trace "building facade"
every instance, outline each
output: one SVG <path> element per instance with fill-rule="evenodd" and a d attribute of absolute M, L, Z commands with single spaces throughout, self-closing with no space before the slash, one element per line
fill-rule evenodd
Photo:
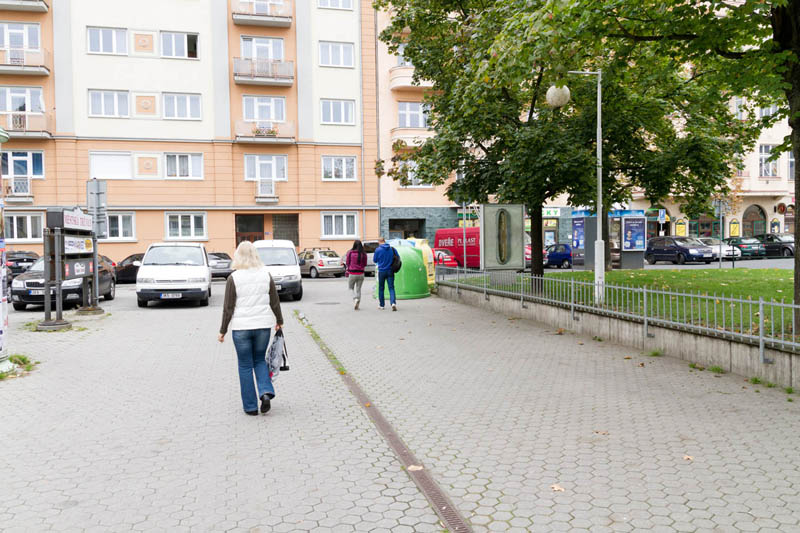
<path fill-rule="evenodd" d="M 86 204 L 86 180 L 107 180 L 109 237 L 100 242 L 100 252 L 116 260 L 144 250 L 151 242 L 177 240 L 204 241 L 209 251 L 232 252 L 239 240 L 290 239 L 300 248 L 319 246 L 345 251 L 355 238 L 375 238 L 378 230 L 378 182 L 374 172 L 377 149 L 375 70 L 375 28 L 371 3 L 365 0 L 144 0 L 111 4 L 98 0 L 58 0 L 49 4 L 36 0 L 0 0 L 5 60 L 0 65 L 0 113 L 12 140 L 1 148 L 6 208 L 6 237 L 10 248 L 40 250 L 45 209 Z"/>

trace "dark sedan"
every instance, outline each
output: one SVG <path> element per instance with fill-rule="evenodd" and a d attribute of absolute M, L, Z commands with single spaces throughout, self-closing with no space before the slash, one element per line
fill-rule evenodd
<path fill-rule="evenodd" d="M 775 234 L 768 234 L 756 235 L 754 238 L 764 245 L 765 250 L 767 257 L 793 257 L 795 249 L 794 234 L 783 234 L 777 233 Z"/>
<path fill-rule="evenodd" d="M 135 283 L 139 268 L 140 267 L 133 263 L 137 262 L 141 262 L 144 255 L 143 253 L 133 254 L 127 257 L 117 264 L 115 268 L 117 282 L 122 283 Z"/>
<path fill-rule="evenodd" d="M 20 311 L 26 309 L 28 305 L 35 305 L 40 306 L 44 304 L 44 259 L 39 259 L 24 273 L 15 278 L 11 286 L 11 298 L 14 309 Z M 102 256 L 98 256 L 99 270 L 99 283 L 100 293 L 105 300 L 113 300 L 115 296 L 115 290 L 116 282 L 113 264 Z M 62 282 L 62 300 L 64 305 L 80 305 L 82 301 L 82 279 L 79 278 Z"/>
<path fill-rule="evenodd" d="M 12 278 L 26 271 L 39 257 L 37 253 L 29 251 L 10 251 L 6 253 L 6 266 L 9 272 L 9 277 Z"/>
<path fill-rule="evenodd" d="M 227 278 L 233 272 L 230 266 L 231 262 L 231 258 L 227 253 L 221 252 L 209 252 L 208 257 L 209 265 L 211 269 L 212 277 L 220 277 Z"/>
<path fill-rule="evenodd" d="M 714 260 L 716 255 L 712 249 L 697 239 L 689 237 L 682 237 L 678 236 L 674 237 L 667 236 L 651 238 L 648 242 L 645 254 L 645 258 L 650 264 L 654 264 L 658 261 L 669 261 L 673 263 L 682 264 L 689 262 L 704 262 L 707 264 Z"/>

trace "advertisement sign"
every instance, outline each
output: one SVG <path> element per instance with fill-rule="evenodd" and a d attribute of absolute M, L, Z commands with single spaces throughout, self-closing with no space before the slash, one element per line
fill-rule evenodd
<path fill-rule="evenodd" d="M 780 231 L 780 224 L 779 219 L 775 218 L 771 220 L 770 225 L 770 233 L 779 233 Z"/>
<path fill-rule="evenodd" d="M 92 231 L 93 225 L 92 217 L 84 213 L 79 209 L 72 211 L 63 210 L 63 229 L 72 229 L 82 231 Z"/>
<path fill-rule="evenodd" d="M 542 217 L 545 218 L 556 218 L 560 217 L 560 208 L 543 208 L 542 211 Z"/>
<path fill-rule="evenodd" d="M 485 204 L 481 206 L 480 238 L 481 244 L 480 249 L 481 269 L 493 269 L 522 270 L 525 266 L 525 210 L 523 204 Z"/>
<path fill-rule="evenodd" d="M 736 219 L 732 219 L 729 225 L 730 229 L 729 234 L 730 237 L 740 237 L 740 222 Z"/>
<path fill-rule="evenodd" d="M 664 209 L 659 209 L 658 212 L 658 221 L 661 225 L 662 224 L 666 223 L 666 210 Z"/>
<path fill-rule="evenodd" d="M 555 231 L 549 230 L 544 232 L 544 245 L 547 246 L 551 245 L 556 244 L 556 238 Z"/>
<path fill-rule="evenodd" d="M 644 251 L 646 248 L 646 218 L 639 218 L 627 217 L 622 219 L 623 225 L 622 251 Z"/>
<path fill-rule="evenodd" d="M 573 248 L 582 249 L 584 248 L 585 233 L 584 232 L 584 225 L 585 219 L 582 218 L 572 219 L 572 243 Z"/>
<path fill-rule="evenodd" d="M 64 264 L 64 279 L 72 279 L 85 277 L 93 275 L 94 269 L 93 259 L 89 258 L 83 259 L 67 259 Z"/>
<path fill-rule="evenodd" d="M 675 232 L 676 236 L 683 236 L 683 237 L 687 236 L 687 224 L 685 220 L 680 220 L 676 222 L 675 228 Z"/>
<path fill-rule="evenodd" d="M 78 254 L 88 254 L 93 252 L 93 246 L 92 239 L 87 237 L 64 236 L 64 253 L 73 255 Z"/>

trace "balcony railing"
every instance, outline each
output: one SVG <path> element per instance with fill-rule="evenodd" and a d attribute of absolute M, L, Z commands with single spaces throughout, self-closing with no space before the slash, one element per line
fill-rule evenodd
<path fill-rule="evenodd" d="M 291 26 L 293 11 L 293 0 L 232 0 L 232 12 L 234 24 L 241 25 L 269 26 L 274 27 L 287 27 Z"/>
<path fill-rule="evenodd" d="M 261 178 L 256 181 L 256 201 L 260 203 L 273 203 L 278 201 L 278 199 L 275 188 L 275 181 L 271 178 Z"/>
<path fill-rule="evenodd" d="M 7 179 L 3 180 L 5 187 L 5 198 L 8 203 L 30 203 L 33 201 L 32 182 L 30 176 L 12 176 Z"/>
<path fill-rule="evenodd" d="M 237 121 L 235 125 L 236 141 L 241 142 L 275 144 L 293 144 L 295 141 L 295 132 L 294 123 L 290 122 L 254 121 Z"/>
<path fill-rule="evenodd" d="M 0 74 L 32 75 L 35 76 L 46 76 L 50 74 L 50 70 L 46 65 L 48 64 L 49 54 L 47 51 L 36 51 L 20 49 L 0 49 Z"/>
<path fill-rule="evenodd" d="M 0 9 L 4 10 L 17 11 L 42 12 L 47 12 L 49 8 L 48 4 L 43 0 L 0 0 Z"/>
<path fill-rule="evenodd" d="M 51 138 L 51 124 L 50 115 L 43 113 L 15 113 L 0 113 L 0 124 L 9 134 L 10 138 Z"/>
<path fill-rule="evenodd" d="M 294 61 L 279 61 L 268 59 L 234 58 L 234 81 L 239 84 L 243 84 L 273 86 L 291 86 L 294 81 Z"/>
<path fill-rule="evenodd" d="M 394 143 L 398 141 L 404 142 L 407 146 L 412 147 L 419 146 L 424 143 L 426 139 L 434 136 L 435 134 L 432 129 L 424 128 L 418 128 L 396 127 L 391 130 L 390 133 L 391 142 Z"/>
<path fill-rule="evenodd" d="M 414 84 L 413 80 L 414 70 L 414 66 L 397 66 L 390 69 L 390 90 L 394 91 L 399 90 L 421 90 L 432 87 L 432 82 L 426 80 L 422 80 L 419 85 Z"/>

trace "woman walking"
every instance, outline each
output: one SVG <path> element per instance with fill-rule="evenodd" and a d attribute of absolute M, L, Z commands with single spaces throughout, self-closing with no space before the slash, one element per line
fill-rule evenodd
<path fill-rule="evenodd" d="M 269 342 L 271 329 L 280 330 L 283 324 L 280 302 L 274 282 L 267 268 L 263 265 L 253 244 L 245 240 L 237 247 L 231 266 L 234 271 L 227 279 L 222 319 L 218 340 L 222 343 L 230 326 L 238 360 L 238 368 L 243 409 L 247 415 L 258 416 L 258 399 L 261 400 L 261 414 L 270 411 L 270 401 L 275 395 L 266 358 L 266 352 Z M 254 384 L 254 374 L 257 388 Z"/>
<path fill-rule="evenodd" d="M 346 270 L 348 279 L 348 288 L 352 293 L 354 304 L 354 310 L 359 310 L 361 295 L 361 290 L 364 279 L 364 271 L 367 264 L 367 255 L 364 251 L 361 240 L 355 240 L 352 249 L 347 252 L 345 259 Z"/>

